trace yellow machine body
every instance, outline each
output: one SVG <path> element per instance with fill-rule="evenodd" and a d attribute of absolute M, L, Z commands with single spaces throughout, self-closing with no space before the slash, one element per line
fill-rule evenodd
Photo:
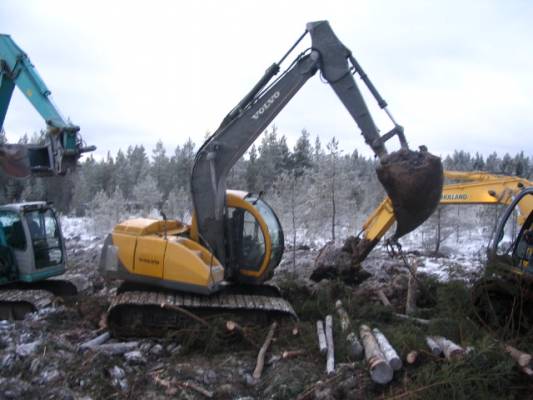
<path fill-rule="evenodd" d="M 281 228 L 273 212 L 265 215 L 264 202 L 246 192 L 238 191 L 227 191 L 226 204 L 229 215 L 234 209 L 247 216 L 243 222 L 246 234 L 256 235 L 255 262 L 248 265 L 241 262 L 238 266 L 223 264 L 205 247 L 200 242 L 196 226 L 196 218 L 193 214 L 191 226 L 176 220 L 161 220 L 142 218 L 127 220 L 115 226 L 105 243 L 101 266 L 109 277 L 197 293 L 208 294 L 218 291 L 226 280 L 251 283 L 260 283 L 269 278 L 281 259 L 279 238 L 283 239 Z M 278 242 L 274 252 L 271 233 L 277 228 L 272 222 L 272 215 L 279 226 Z"/>
<path fill-rule="evenodd" d="M 533 182 L 517 177 L 488 174 L 483 172 L 444 171 L 445 178 L 466 181 L 460 183 L 448 184 L 443 187 L 440 203 L 441 205 L 454 204 L 458 205 L 479 204 L 496 204 L 509 205 L 515 195 L 525 187 L 532 186 Z M 380 240 L 395 222 L 395 217 L 391 201 L 387 196 L 367 219 L 362 227 L 363 238 L 371 241 Z M 522 224 L 533 208 L 533 199 L 520 203 L 518 223 Z"/>

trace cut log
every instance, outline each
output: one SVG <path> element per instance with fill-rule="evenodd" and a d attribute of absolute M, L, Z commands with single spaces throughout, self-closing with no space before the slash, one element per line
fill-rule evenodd
<path fill-rule="evenodd" d="M 376 293 L 384 306 L 388 307 L 392 307 L 392 305 L 389 300 L 385 294 L 382 289 L 380 289 L 376 291 Z"/>
<path fill-rule="evenodd" d="M 80 345 L 80 349 L 82 350 L 91 348 L 102 344 L 109 340 L 111 337 L 110 332 L 106 331 L 100 335 Z"/>
<path fill-rule="evenodd" d="M 364 351 L 363 347 L 354 332 L 350 332 L 347 336 L 346 339 L 348 346 L 349 355 L 354 358 L 357 359 L 362 359 L 363 355 L 364 355 Z"/>
<path fill-rule="evenodd" d="M 430 321 L 426 319 L 424 319 L 413 317 L 412 316 L 398 313 L 393 313 L 393 316 L 400 319 L 407 320 L 417 323 L 421 325 L 429 325 Z"/>
<path fill-rule="evenodd" d="M 303 350 L 294 350 L 292 351 L 284 351 L 282 354 L 282 359 L 289 359 L 297 357 L 305 354 L 306 352 Z"/>
<path fill-rule="evenodd" d="M 139 347 L 139 342 L 136 341 L 132 342 L 125 342 L 111 343 L 107 343 L 100 345 L 91 347 L 91 349 L 97 351 L 113 355 L 118 355 L 126 353 L 131 351 Z"/>
<path fill-rule="evenodd" d="M 324 325 L 321 319 L 316 323 L 317 329 L 317 334 L 319 346 L 319 349 L 320 353 L 325 354 L 327 351 L 327 347 L 326 338 L 324 330 Z"/>
<path fill-rule="evenodd" d="M 409 276 L 407 294 L 405 313 L 410 316 L 416 313 L 416 306 L 418 287 L 416 275 L 417 269 L 417 263 L 414 261 L 409 269 L 410 273 Z"/>
<path fill-rule="evenodd" d="M 464 349 L 448 339 L 444 337 L 437 336 L 433 336 L 432 338 L 442 351 L 447 359 L 451 361 L 463 358 L 465 353 Z"/>
<path fill-rule="evenodd" d="M 396 351 L 392 346 L 388 340 L 380 330 L 375 327 L 372 332 L 378 343 L 381 350 L 387 361 L 392 368 L 392 369 L 396 371 L 402 369 L 402 362 Z"/>
<path fill-rule="evenodd" d="M 351 323 L 348 315 L 345 309 L 344 308 L 341 300 L 337 300 L 335 305 L 337 313 L 338 314 L 340 319 L 341 331 L 345 333 L 350 329 L 351 325 Z"/>
<path fill-rule="evenodd" d="M 259 348 L 259 347 L 255 341 L 250 337 L 244 328 L 234 321 L 230 320 L 226 321 L 226 329 L 227 331 L 232 333 L 234 332 L 238 332 L 240 336 L 255 348 Z"/>
<path fill-rule="evenodd" d="M 381 384 L 387 384 L 393 379 L 393 370 L 387 361 L 369 327 L 365 325 L 360 325 L 360 336 L 364 346 L 366 359 L 370 370 L 371 379 L 375 382 Z"/>
<path fill-rule="evenodd" d="M 270 328 L 264 343 L 259 351 L 258 355 L 255 369 L 253 373 L 253 378 L 257 380 L 261 377 L 264 366 L 265 356 L 268 349 L 273 338 L 275 330 L 277 326 L 277 322 L 273 322 Z"/>
<path fill-rule="evenodd" d="M 528 367 L 531 362 L 532 358 L 533 357 L 529 354 L 521 351 L 512 346 L 508 345 L 504 345 L 504 348 L 507 353 L 509 353 L 512 358 L 518 363 L 520 367 L 525 368 L 523 367 Z"/>
<path fill-rule="evenodd" d="M 417 360 L 418 356 L 418 352 L 416 350 L 412 350 L 414 351 L 409 352 L 406 357 L 406 362 L 411 365 L 415 364 Z"/>
<path fill-rule="evenodd" d="M 336 310 L 339 316 L 342 333 L 346 333 L 350 331 L 346 337 L 346 339 L 348 346 L 348 350 L 351 357 L 358 359 L 362 357 L 363 353 L 363 348 L 357 337 L 355 333 L 351 331 L 351 323 L 348 315 L 342 304 L 341 300 L 337 300 L 336 305 Z"/>
<path fill-rule="evenodd" d="M 327 374 L 332 374 L 335 372 L 334 359 L 334 351 L 333 328 L 333 320 L 331 315 L 327 315 L 325 319 L 325 331 L 327 347 L 327 357 L 326 370 Z"/>
<path fill-rule="evenodd" d="M 430 349 L 431 353 L 435 356 L 440 356 L 442 352 L 442 350 L 440 346 L 438 344 L 433 338 L 428 336 L 428 337 L 425 338 L 427 344 Z"/>

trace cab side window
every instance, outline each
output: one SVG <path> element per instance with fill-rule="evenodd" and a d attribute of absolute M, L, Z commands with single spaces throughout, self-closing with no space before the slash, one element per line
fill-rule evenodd
<path fill-rule="evenodd" d="M 24 250 L 26 247 L 26 239 L 20 215 L 14 212 L 8 211 L 0 211 L 0 222 L 3 227 L 4 232 L 7 244 L 11 247 L 18 250 Z"/>

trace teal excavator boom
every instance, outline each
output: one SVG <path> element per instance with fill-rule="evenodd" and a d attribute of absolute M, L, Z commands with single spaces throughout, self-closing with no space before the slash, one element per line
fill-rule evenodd
<path fill-rule="evenodd" d="M 44 145 L 26 145 L 0 144 L 0 163 L 4 171 L 11 175 L 21 177 L 32 175 L 37 176 L 44 176 L 63 175 L 69 170 L 75 168 L 76 164 L 82 153 L 95 150 L 94 146 L 85 147 L 79 132 L 80 128 L 65 119 L 51 99 L 51 93 L 26 54 L 13 40 L 9 35 L 0 34 L 0 128 L 3 128 L 4 122 L 15 86 L 17 86 L 46 122 L 47 126 Z"/>

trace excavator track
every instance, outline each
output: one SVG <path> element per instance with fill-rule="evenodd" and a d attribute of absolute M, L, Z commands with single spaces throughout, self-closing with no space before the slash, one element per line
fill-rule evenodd
<path fill-rule="evenodd" d="M 0 319 L 5 320 L 19 320 L 24 318 L 26 314 L 37 311 L 48 306 L 52 305 L 55 297 L 53 294 L 45 290 L 23 290 L 9 289 L 0 291 Z"/>
<path fill-rule="evenodd" d="M 68 281 L 48 279 L 48 280 L 31 283 L 19 282 L 15 282 L 2 286 L 0 292 L 0 319 L 7 320 L 19 320 L 24 319 L 25 315 L 39 310 L 52 305 L 56 297 L 61 296 L 73 296 L 77 294 L 77 289 L 75 285 Z"/>
<path fill-rule="evenodd" d="M 113 300 L 109 307 L 107 319 L 108 327 L 114 336 L 119 337 L 142 336 L 158 336 L 163 335 L 170 329 L 178 329 L 189 326 L 195 322 L 202 321 L 205 317 L 225 313 L 244 315 L 248 317 L 262 315 L 260 316 L 289 317 L 297 320 L 297 316 L 291 304 L 279 296 L 279 291 L 275 287 L 264 285 L 255 288 L 261 288 L 256 295 L 246 288 L 240 291 L 238 286 L 231 286 L 218 293 L 208 296 L 172 291 L 159 290 L 152 287 L 148 290 L 134 290 L 140 287 L 130 287 L 128 291 L 120 288 L 119 293 Z"/>

